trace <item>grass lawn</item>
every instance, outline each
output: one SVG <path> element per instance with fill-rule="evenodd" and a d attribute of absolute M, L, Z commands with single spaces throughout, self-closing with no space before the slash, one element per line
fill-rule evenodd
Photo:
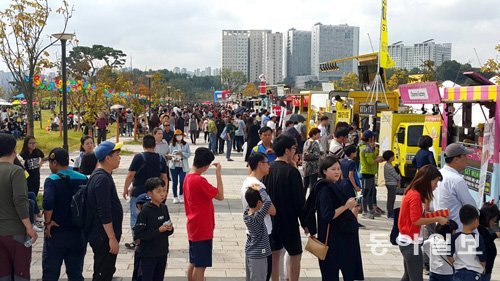
<path fill-rule="evenodd" d="M 46 131 L 45 129 L 49 124 L 49 120 L 52 115 L 50 110 L 42 110 L 42 125 L 43 129 L 40 128 L 40 122 L 36 120 L 34 125 L 35 133 L 35 137 L 37 141 L 37 147 L 43 151 L 47 155 L 52 148 L 59 147 L 63 147 L 63 141 L 62 132 L 56 131 Z M 70 153 L 79 150 L 80 144 L 80 140 L 83 135 L 82 131 L 68 130 L 68 141 L 69 149 Z M 116 123 L 115 123 L 107 128 L 111 132 L 107 134 L 108 139 L 109 138 L 116 136 Z M 17 153 L 21 151 L 23 143 L 23 139 L 17 140 L 17 148 L 16 146 Z"/>

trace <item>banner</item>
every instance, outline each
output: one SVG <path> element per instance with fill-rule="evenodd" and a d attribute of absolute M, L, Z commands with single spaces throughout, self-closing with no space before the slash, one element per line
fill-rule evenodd
<path fill-rule="evenodd" d="M 488 172 L 488 168 L 489 162 L 493 154 L 494 148 L 494 132 L 495 118 L 489 120 L 485 124 L 484 128 L 483 143 L 481 159 L 481 165 L 479 181 L 478 190 L 477 207 L 481 209 L 483 202 L 483 198 L 485 190 L 486 180 Z"/>
<path fill-rule="evenodd" d="M 394 62 L 390 56 L 388 50 L 388 41 L 387 18 L 387 0 L 382 0 L 381 23 L 380 29 L 381 31 L 380 36 L 379 55 L 379 59 L 380 67 L 383 68 L 390 68 L 394 67 L 395 63 Z"/>
<path fill-rule="evenodd" d="M 441 98 L 437 82 L 423 82 L 425 83 L 406 84 L 400 85 L 399 88 L 401 100 L 404 104 L 441 104 Z"/>

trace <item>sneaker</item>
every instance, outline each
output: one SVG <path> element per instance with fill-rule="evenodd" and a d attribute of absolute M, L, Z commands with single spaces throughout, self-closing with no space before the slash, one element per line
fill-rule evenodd
<path fill-rule="evenodd" d="M 178 204 L 179 202 L 179 201 L 178 197 L 174 197 L 173 202 L 174 204 Z"/>
<path fill-rule="evenodd" d="M 382 214 L 386 214 L 386 212 L 377 206 L 375 208 L 378 213 Z"/>
<path fill-rule="evenodd" d="M 43 229 L 44 227 L 44 222 L 40 220 L 36 220 L 38 221 L 35 221 L 34 225 L 38 227 L 39 228 Z"/>
<path fill-rule="evenodd" d="M 367 212 L 363 213 L 362 218 L 369 219 L 374 219 L 374 215 L 371 213 L 365 213 Z"/>
<path fill-rule="evenodd" d="M 226 160 L 228 161 L 234 161 L 234 160 L 230 158 L 228 159 Z"/>
<path fill-rule="evenodd" d="M 136 246 L 137 245 L 133 242 L 129 243 L 125 243 L 125 247 L 128 249 L 133 250 L 135 250 Z"/>
<path fill-rule="evenodd" d="M 183 204 L 184 202 L 183 195 L 180 195 L 179 198 L 179 203 Z"/>
<path fill-rule="evenodd" d="M 37 225 L 34 225 L 32 226 L 34 231 L 37 232 L 43 232 L 43 228 L 38 227 Z"/>

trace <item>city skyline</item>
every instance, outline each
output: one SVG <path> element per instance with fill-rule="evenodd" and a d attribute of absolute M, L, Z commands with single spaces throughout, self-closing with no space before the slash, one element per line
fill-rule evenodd
<path fill-rule="evenodd" d="M 198 2 L 190 0 L 178 2 L 168 2 L 156 0 L 149 1 L 148 5 L 132 0 L 119 1 L 115 0 L 104 1 L 91 0 L 75 3 L 73 18 L 69 21 L 68 32 L 75 32 L 81 46 L 100 44 L 122 50 L 127 56 L 127 67 L 132 57 L 133 68 L 142 69 L 171 69 L 176 66 L 195 69 L 203 65 L 214 67 L 220 66 L 220 58 L 222 51 L 220 39 L 220 31 L 226 29 L 270 29 L 274 32 L 285 33 L 288 29 L 307 30 L 316 22 L 332 24 L 347 24 L 360 27 L 360 44 L 359 53 L 372 52 L 367 34 L 369 33 L 375 50 L 378 50 L 380 11 L 380 1 L 369 1 L 355 0 L 347 2 L 319 0 L 313 4 L 298 0 L 266 2 L 262 1 L 252 2 L 223 0 Z M 484 0 L 472 5 L 464 0 L 446 0 L 440 1 L 423 0 L 419 1 L 388 1 L 388 11 L 389 45 L 398 41 L 411 42 L 421 42 L 433 37 L 437 42 L 453 42 L 453 59 L 463 63 L 470 63 L 475 66 L 497 56 L 494 46 L 499 43 L 494 31 L 500 22 L 498 15 L 500 8 L 493 0 Z M 54 12 L 49 19 L 49 25 L 44 33 L 44 40 L 48 43 L 48 35 L 60 31 L 57 25 L 62 21 Z M 249 15 L 258 15 L 264 13 L 272 20 L 264 21 L 259 17 Z M 48 50 L 54 55 L 61 51 L 56 46 Z M 0 9 L 5 9 L 10 1 L 2 1 Z M 6 65 L 0 62 L 0 70 L 7 71 Z M 479 62 L 474 53 L 474 48 L 478 51 Z M 52 8 L 56 8 L 55 2 L 51 1 Z M 275 10 L 281 13 L 266 13 Z"/>

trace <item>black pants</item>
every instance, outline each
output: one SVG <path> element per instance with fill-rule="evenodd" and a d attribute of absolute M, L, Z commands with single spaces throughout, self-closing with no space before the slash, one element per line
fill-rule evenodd
<path fill-rule="evenodd" d="M 313 174 L 304 177 L 304 194 L 307 194 L 307 189 L 310 188 L 312 189 L 313 186 L 316 182 L 318 178 L 318 174 L 316 173 L 317 174 Z"/>
<path fill-rule="evenodd" d="M 86 251 L 86 242 L 81 231 L 52 230 L 52 238 L 45 237 L 44 242 L 42 258 L 43 278 L 44 281 L 55 281 L 59 280 L 62 263 L 64 262 L 68 279 L 74 281 L 83 281 L 84 279 L 82 274 L 83 270 L 84 258 Z"/>
<path fill-rule="evenodd" d="M 116 270 L 115 264 L 116 266 L 117 255 L 109 253 L 110 250 L 109 245 L 109 241 L 107 237 L 98 237 L 94 238 L 90 238 L 89 242 L 92 248 L 94 255 L 94 266 L 93 281 L 111 281 Z"/>
<path fill-rule="evenodd" d="M 208 131 L 204 131 L 204 139 L 205 143 L 206 143 L 208 139 L 209 133 Z"/>
<path fill-rule="evenodd" d="M 167 260 L 167 256 L 163 257 L 149 258 L 141 258 L 142 280 L 143 281 L 161 281 L 164 279 L 164 275 L 166 268 Z"/>
<path fill-rule="evenodd" d="M 98 129 L 97 143 L 99 144 L 103 141 L 106 141 L 106 136 L 107 130 L 105 129 Z"/>
<path fill-rule="evenodd" d="M 218 140 L 218 144 L 219 154 L 223 154 L 224 152 L 225 140 L 219 137 Z"/>
<path fill-rule="evenodd" d="M 235 147 L 232 147 L 238 152 L 239 152 L 243 151 L 242 147 L 244 143 L 244 136 L 235 136 Z"/>

